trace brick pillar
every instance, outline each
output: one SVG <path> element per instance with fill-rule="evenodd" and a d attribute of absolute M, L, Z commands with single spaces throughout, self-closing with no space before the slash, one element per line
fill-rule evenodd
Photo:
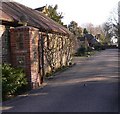
<path fill-rule="evenodd" d="M 30 89 L 31 88 L 35 88 L 37 84 L 38 85 L 39 85 L 38 82 L 39 84 L 38 68 L 38 42 L 39 34 L 38 29 L 31 27 L 25 26 L 23 26 L 21 27 L 12 28 L 11 31 L 11 51 L 12 65 L 15 67 L 22 67 L 24 70 L 26 74 Z"/>

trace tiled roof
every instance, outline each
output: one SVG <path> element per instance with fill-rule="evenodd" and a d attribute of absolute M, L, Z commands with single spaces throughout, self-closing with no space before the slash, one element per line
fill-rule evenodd
<path fill-rule="evenodd" d="M 88 34 L 88 33 L 84 35 L 87 39 L 87 40 L 91 40 L 95 38 L 94 37 L 92 34 Z"/>
<path fill-rule="evenodd" d="M 42 31 L 52 32 L 59 33 L 66 35 L 72 34 L 71 33 L 68 29 L 54 21 L 40 12 L 25 6 L 16 2 L 2 2 L 2 5 L 0 7 L 0 13 L 3 15 L 0 15 L 0 21 L 6 21 L 12 23 L 16 22 L 19 23 L 23 23 L 21 22 L 26 21 L 27 23 L 27 25 L 35 27 Z"/>

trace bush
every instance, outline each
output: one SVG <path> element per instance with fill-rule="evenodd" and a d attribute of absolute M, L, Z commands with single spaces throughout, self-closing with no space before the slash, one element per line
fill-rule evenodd
<path fill-rule="evenodd" d="M 95 50 L 100 51 L 101 50 L 105 50 L 105 46 L 102 44 L 97 44 L 94 46 Z"/>
<path fill-rule="evenodd" d="M 86 49 L 85 47 L 80 47 L 79 49 L 78 47 L 77 53 L 74 55 L 81 56 L 85 55 Z"/>
<path fill-rule="evenodd" d="M 98 51 L 102 50 L 102 46 L 101 43 L 97 43 L 94 45 L 94 49 Z"/>
<path fill-rule="evenodd" d="M 79 48 L 78 49 L 76 54 L 75 52 L 75 56 L 86 56 L 91 55 L 91 54 L 93 51 L 92 47 L 86 47 L 88 48 L 82 47 L 81 47 Z"/>
<path fill-rule="evenodd" d="M 92 47 L 88 47 L 87 50 L 87 52 L 91 52 L 94 51 L 94 48 Z"/>
<path fill-rule="evenodd" d="M 27 85 L 27 81 L 25 77 L 25 74 L 22 69 L 18 68 L 14 68 L 7 64 L 3 64 L 2 67 L 2 96 L 4 100 L 6 98 L 10 95 L 14 95 L 16 92 L 17 91 L 23 86 Z"/>

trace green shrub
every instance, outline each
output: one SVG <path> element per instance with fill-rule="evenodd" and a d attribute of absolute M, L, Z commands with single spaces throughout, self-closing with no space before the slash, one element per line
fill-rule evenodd
<path fill-rule="evenodd" d="M 85 55 L 86 49 L 85 47 L 80 47 L 79 49 L 78 47 L 77 53 L 74 55 L 81 56 Z"/>
<path fill-rule="evenodd" d="M 105 50 L 105 46 L 101 44 L 97 44 L 94 46 L 95 50 L 100 51 L 101 50 Z"/>
<path fill-rule="evenodd" d="M 92 47 L 88 47 L 86 51 L 88 52 L 92 52 L 93 51 Z"/>
<path fill-rule="evenodd" d="M 2 67 L 2 95 L 3 99 L 10 95 L 14 95 L 18 89 L 19 89 L 23 86 L 27 85 L 27 81 L 25 77 L 25 74 L 22 69 L 18 68 L 14 68 L 7 64 L 3 64 Z"/>

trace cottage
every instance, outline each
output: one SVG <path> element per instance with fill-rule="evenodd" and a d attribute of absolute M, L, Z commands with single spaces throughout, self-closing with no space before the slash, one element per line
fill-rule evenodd
<path fill-rule="evenodd" d="M 98 44 L 100 43 L 98 42 L 96 37 L 95 37 L 91 34 L 88 33 L 83 36 L 87 39 L 87 40 L 90 47 L 94 47 L 97 43 Z"/>
<path fill-rule="evenodd" d="M 72 43 L 71 33 L 66 28 L 52 20 L 51 19 L 40 12 L 15 2 L 2 2 L 2 5 L 0 9 L 0 13 L 3 15 L 0 15 L 0 21 L 2 21 L 2 23 L 0 26 L 0 36 L 2 40 L 2 57 L 3 63 L 9 63 L 14 67 L 22 67 L 24 70 L 26 74 L 27 79 L 31 88 L 34 88 L 40 85 L 43 81 L 43 77 L 47 74 L 54 71 L 59 68 L 63 66 L 69 65 L 71 62 L 71 56 L 73 47 Z"/>
<path fill-rule="evenodd" d="M 89 45 L 88 41 L 86 37 L 82 36 L 83 37 L 78 37 L 79 43 L 79 44 L 80 49 L 82 47 L 86 48 L 90 46 Z"/>

